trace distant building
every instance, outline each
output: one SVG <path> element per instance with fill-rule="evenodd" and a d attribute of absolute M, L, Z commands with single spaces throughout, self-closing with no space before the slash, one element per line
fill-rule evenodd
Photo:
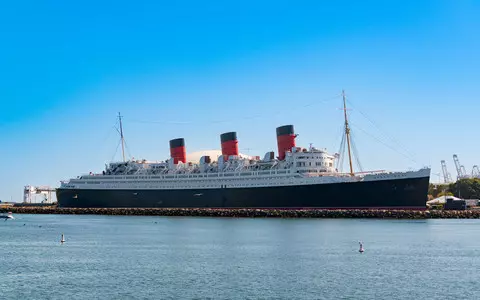
<path fill-rule="evenodd" d="M 465 200 L 461 199 L 455 199 L 449 198 L 451 199 L 447 199 L 445 204 L 444 207 L 445 210 L 465 210 L 467 209 L 467 205 Z"/>
<path fill-rule="evenodd" d="M 464 199 L 466 203 L 467 207 L 475 207 L 479 205 L 479 201 L 480 201 L 479 199 Z"/>
<path fill-rule="evenodd" d="M 479 200 L 477 199 L 463 199 L 452 196 L 442 196 L 437 198 L 436 198 L 427 202 L 428 207 L 429 206 L 434 205 L 444 205 L 444 209 L 449 210 L 463 210 L 471 207 L 475 207 L 479 205 Z"/>
<path fill-rule="evenodd" d="M 448 199 L 455 200 L 461 200 L 463 199 L 452 196 L 441 196 L 439 197 L 429 201 L 427 201 L 427 204 L 431 205 L 444 204 L 446 203 Z"/>

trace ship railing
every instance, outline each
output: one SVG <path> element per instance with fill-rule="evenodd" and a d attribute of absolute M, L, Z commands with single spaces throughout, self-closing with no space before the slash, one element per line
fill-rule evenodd
<path fill-rule="evenodd" d="M 382 170 L 374 171 L 360 172 L 354 174 L 366 175 L 370 175 L 385 174 L 408 174 L 415 173 L 423 171 L 425 171 L 425 168 L 422 168 L 417 170 L 399 171 L 392 171 Z"/>
<path fill-rule="evenodd" d="M 276 170 L 247 171 L 208 173 L 175 173 L 166 175 L 154 174 L 129 174 L 131 175 L 123 174 L 119 175 L 105 174 L 97 174 L 83 175 L 80 179 L 91 179 L 95 178 L 97 179 L 106 178 L 115 181 L 119 180 L 138 179 L 149 179 L 153 178 L 158 179 L 174 179 L 197 178 L 213 178 L 232 177 L 255 176 L 288 175 L 292 173 L 291 170 L 281 169 Z"/>
<path fill-rule="evenodd" d="M 351 177 L 351 174 L 349 173 L 328 172 L 321 172 L 317 173 L 313 172 L 307 172 L 305 173 L 299 173 L 304 177 L 308 178 L 321 177 L 327 177 L 331 176 L 340 177 Z"/>
<path fill-rule="evenodd" d="M 263 175 L 272 175 L 292 173 L 292 170 L 284 169 L 257 170 L 253 171 L 247 171 L 240 168 L 230 171 L 225 172 L 207 173 L 198 173 L 188 172 L 170 173 L 170 175 L 177 176 L 182 176 L 173 178 L 184 178 L 190 175 L 195 174 L 204 174 L 210 177 L 235 176 L 240 176 Z M 118 177 L 124 175 L 134 175 L 151 176 L 155 175 L 157 176 L 163 174 L 163 173 L 158 174 L 154 173 L 148 173 L 148 170 L 144 169 L 140 169 L 136 170 L 134 169 L 124 170 L 127 172 L 121 172 L 124 174 L 111 174 L 97 173 L 89 172 L 91 173 L 81 175 L 81 178 L 88 178 L 102 176 L 114 176 Z M 130 171 L 134 171 L 134 174 L 125 174 Z M 168 174 L 163 176 L 169 176 Z"/>
<path fill-rule="evenodd" d="M 385 170 L 375 170 L 371 171 L 367 171 L 357 172 L 353 173 L 356 175 L 372 175 L 377 174 L 384 173 L 387 171 Z M 346 174 L 348 174 L 347 172 Z"/>
<path fill-rule="evenodd" d="M 352 177 L 351 173 L 341 172 L 321 172 L 317 173 L 313 172 L 304 172 L 306 173 L 301 173 L 306 177 L 320 177 L 327 176 L 346 177 Z M 356 172 L 355 171 L 354 176 L 359 176 L 372 175 L 385 173 L 385 170 L 375 170 L 373 171 L 368 171 Z"/>

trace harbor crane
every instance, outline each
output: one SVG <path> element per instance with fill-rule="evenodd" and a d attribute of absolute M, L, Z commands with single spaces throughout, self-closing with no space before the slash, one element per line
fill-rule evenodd
<path fill-rule="evenodd" d="M 467 174 L 466 170 L 464 166 L 460 164 L 458 157 L 455 153 L 453 157 L 457 173 L 457 180 L 461 179 L 474 178 L 480 179 L 480 168 L 478 165 L 474 165 L 472 169 L 471 174 Z M 448 171 L 445 160 L 441 160 L 441 164 L 443 176 L 443 179 L 444 183 L 449 183 L 453 182 L 451 175 Z"/>
<path fill-rule="evenodd" d="M 449 172 L 448 171 L 445 160 L 442 160 L 441 163 L 443 175 L 444 181 L 444 183 L 448 183 L 452 182 L 451 176 Z"/>
<path fill-rule="evenodd" d="M 480 170 L 478 166 L 479 165 L 474 165 L 472 169 L 472 175 L 471 173 L 472 178 L 480 178 Z"/>
<path fill-rule="evenodd" d="M 460 164 L 458 157 L 455 153 L 453 156 L 453 158 L 455 165 L 457 173 L 457 179 L 469 178 L 468 177 L 468 175 L 466 173 L 465 168 L 464 166 Z"/>

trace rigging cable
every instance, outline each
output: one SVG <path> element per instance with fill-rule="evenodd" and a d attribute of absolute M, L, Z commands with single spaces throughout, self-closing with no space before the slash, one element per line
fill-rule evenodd
<path fill-rule="evenodd" d="M 125 149 L 126 147 L 128 157 L 131 158 L 132 158 L 132 156 L 129 148 L 127 143 L 125 139 L 124 138 Z"/>
<path fill-rule="evenodd" d="M 360 127 L 350 122 L 350 124 L 364 133 L 377 141 L 387 147 L 401 155 L 410 160 L 416 164 L 418 163 L 412 158 L 397 150 L 396 148 L 392 147 L 386 143 L 385 143 L 376 137 L 370 134 L 364 130 Z"/>
<path fill-rule="evenodd" d="M 382 130 L 379 125 L 359 109 L 353 103 L 347 99 L 347 103 L 348 101 L 350 106 L 351 106 L 357 111 L 378 130 L 381 134 L 383 138 L 388 139 L 399 148 L 401 148 L 409 157 L 412 161 L 416 161 L 414 159 L 415 155 L 411 152 L 396 139 L 390 135 L 385 132 L 387 131 Z"/>
<path fill-rule="evenodd" d="M 116 122 L 110 127 L 107 133 L 101 143 L 103 145 L 109 139 L 111 135 L 115 130 L 118 131 L 118 120 L 116 117 Z M 114 154 L 111 161 L 113 161 L 113 160 L 116 155 L 118 151 L 118 147 L 120 146 L 120 142 L 117 146 Z"/>
<path fill-rule="evenodd" d="M 118 124 L 116 124 L 111 127 L 109 129 L 105 137 L 102 141 L 102 145 L 103 144 L 107 141 L 111 134 L 116 128 L 116 125 Z"/>
<path fill-rule="evenodd" d="M 351 143 L 352 145 L 353 155 L 354 155 L 357 166 L 359 168 L 360 172 L 363 172 L 363 168 L 360 161 L 358 151 L 356 145 L 354 141 L 355 139 L 352 132 L 350 132 Z"/>
<path fill-rule="evenodd" d="M 113 162 L 120 146 L 121 144 L 121 140 L 119 140 L 119 141 L 116 148 L 114 155 L 112 157 L 111 161 Z"/>
<path fill-rule="evenodd" d="M 130 150 L 128 146 L 125 137 L 123 140 L 125 147 L 127 151 L 127 155 L 130 159 L 132 156 Z M 119 135 L 120 134 L 121 136 L 121 132 L 119 128 L 119 122 L 117 121 L 115 125 L 115 128 Z M 121 137 L 117 146 L 114 156 L 117 154 L 119 145 L 121 145 L 122 141 Z"/>
<path fill-rule="evenodd" d="M 238 120 L 238 121 L 245 120 L 251 120 L 259 118 L 264 118 L 266 114 L 258 114 L 256 115 L 243 117 L 236 119 L 232 118 L 232 119 L 225 120 L 203 121 L 155 121 L 137 120 L 133 119 L 128 122 L 138 123 L 157 124 L 172 124 L 176 125 L 185 124 L 212 124 L 225 123 L 232 122 Z M 332 100 L 341 97 L 341 95 L 337 95 L 330 97 L 308 103 L 304 105 L 299 105 L 293 108 L 287 107 L 272 114 L 275 117 L 285 112 L 291 112 L 300 109 L 312 106 L 319 103 L 327 103 Z"/>
<path fill-rule="evenodd" d="M 337 171 L 338 169 L 341 173 L 343 170 L 343 165 L 344 159 L 345 147 L 346 135 L 344 131 L 344 126 L 342 126 L 342 130 L 343 134 L 341 135 L 342 137 L 340 144 L 340 147 L 338 152 L 339 156 L 339 157 L 337 160 Z"/>

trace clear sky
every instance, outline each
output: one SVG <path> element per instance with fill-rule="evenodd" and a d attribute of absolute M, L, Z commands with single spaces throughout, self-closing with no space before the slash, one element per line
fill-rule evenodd
<path fill-rule="evenodd" d="M 469 172 L 474 164 L 480 164 L 478 129 L 480 82 L 480 2 L 472 0 L 391 1 L 50 1 L 18 1 L 0 3 L 0 134 L 1 138 L 0 201 L 22 201 L 22 188 L 25 184 L 58 186 L 59 181 L 92 171 L 99 172 L 112 158 L 121 159 L 117 150 L 118 135 L 113 128 L 118 111 L 123 114 L 128 153 L 136 158 L 163 160 L 168 158 L 168 140 L 184 136 L 188 152 L 219 148 L 219 133 L 237 130 L 241 152 L 262 157 L 266 151 L 276 150 L 275 127 L 294 123 L 299 145 L 325 147 L 332 152 L 338 151 L 342 124 L 340 90 L 345 89 L 351 106 L 352 129 L 363 168 L 401 170 L 426 166 L 432 166 L 432 181 L 438 181 L 441 159 L 446 159 L 451 173 L 456 176 L 451 155 L 456 153 Z"/>

